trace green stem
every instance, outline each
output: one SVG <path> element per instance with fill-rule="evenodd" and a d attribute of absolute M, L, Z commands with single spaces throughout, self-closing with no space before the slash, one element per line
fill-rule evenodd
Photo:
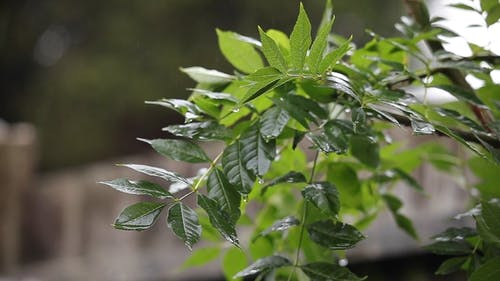
<path fill-rule="evenodd" d="M 216 165 L 223 153 L 223 151 L 217 155 L 211 163 L 209 167 L 205 173 L 200 177 L 196 183 L 192 188 L 192 190 L 188 193 L 184 195 L 175 201 L 181 201 L 193 194 L 197 192 L 200 187 L 201 184 L 204 180 L 210 173 Z"/>
<path fill-rule="evenodd" d="M 308 201 L 304 201 L 303 211 L 302 216 L 298 243 L 296 253 L 295 260 L 293 265 L 294 267 L 292 271 L 290 273 L 287 280 L 290 281 L 296 270 L 296 269 L 299 265 L 301 248 L 304 235 L 305 227 L 305 222 L 307 218 Z M 319 154 L 319 151 L 316 151 L 315 156 L 313 162 L 313 166 L 311 172 L 310 178 L 308 182 L 308 184 L 312 184 L 316 170 L 316 167 Z"/>

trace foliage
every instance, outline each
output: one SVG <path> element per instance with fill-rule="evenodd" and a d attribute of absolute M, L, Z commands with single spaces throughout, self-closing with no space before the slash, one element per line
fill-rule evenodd
<path fill-rule="evenodd" d="M 447 52 L 439 45 L 443 37 L 452 33 L 434 24 L 440 19 L 429 19 L 424 4 L 415 1 L 409 2 L 414 18 L 405 18 L 396 26 L 404 35 L 388 39 L 371 32 L 373 39 L 361 48 L 355 48 L 350 39 L 329 35 L 334 21 L 329 0 L 316 37 L 311 36 L 311 24 L 304 6 L 300 5 L 298 18 L 289 37 L 281 31 L 259 29 L 260 40 L 227 31 L 216 30 L 223 55 L 237 68 L 233 75 L 201 67 L 182 68 L 197 84 L 188 100 L 168 99 L 150 102 L 176 111 L 185 116 L 186 124 L 169 126 L 163 129 L 179 138 L 175 140 L 143 140 L 159 153 L 176 161 L 211 163 L 200 176 L 190 179 L 171 171 L 144 165 L 127 164 L 123 165 L 141 173 L 175 183 L 176 189 L 169 192 L 152 183 L 119 179 L 103 183 L 122 192 L 149 195 L 169 203 L 139 203 L 126 208 L 114 223 L 116 228 L 142 230 L 153 224 L 164 207 L 168 208 L 167 225 L 190 248 L 203 237 L 212 242 L 212 246 L 196 249 L 186 265 L 200 265 L 222 255 L 225 276 L 237 278 L 256 276 L 262 280 L 363 280 L 341 263 L 346 251 L 365 238 L 361 231 L 386 207 L 393 215 L 397 226 L 415 239 L 419 236 L 410 219 L 399 212 L 404 203 L 393 193 L 395 182 L 402 181 L 417 192 L 424 190 L 410 173 L 427 160 L 437 169 L 452 173 L 455 166 L 468 164 L 482 181 L 474 187 L 480 192 L 478 207 L 459 217 L 474 216 L 476 227 L 451 228 L 433 237 L 434 242 L 425 248 L 437 254 L 458 256 L 444 262 L 436 274 L 445 274 L 461 269 L 466 271 L 471 280 L 494 280 L 500 255 L 500 196 L 495 176 L 499 170 L 500 102 L 495 96 L 498 86 L 493 83 L 490 72 L 499 68 L 499 58 L 486 49 L 475 46 L 473 57 L 461 57 Z M 389 128 L 410 126 L 415 135 L 445 135 L 464 145 L 472 154 L 469 161 L 455 158 L 445 147 L 430 143 L 408 148 L 388 137 Z M 440 105 L 419 102 L 404 89 L 408 84 L 427 91 L 438 88 L 454 96 L 457 101 Z M 222 141 L 225 147 L 214 157 L 210 159 L 197 142 Z M 486 25 L 492 25 L 491 14 L 500 4 L 482 1 Z M 483 82 L 483 86 L 475 91 L 467 83 L 463 75 L 472 75 Z M 252 232 L 250 241 L 240 240 L 238 232 L 247 229 Z M 195 196 L 200 209 L 188 206 L 184 199 Z M 431 56 L 423 50 L 420 43 L 427 43 L 432 51 Z M 181 196 L 177 194 L 180 185 L 185 188 Z M 247 267 L 245 255 L 253 261 Z M 416 68 L 411 61 L 418 61 Z"/>

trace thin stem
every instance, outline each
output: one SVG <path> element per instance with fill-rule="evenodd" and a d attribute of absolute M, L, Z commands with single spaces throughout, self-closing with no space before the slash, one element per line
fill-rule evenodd
<path fill-rule="evenodd" d="M 213 169 L 216 165 L 218 161 L 221 157 L 223 153 L 223 151 L 217 155 L 211 163 L 209 167 L 205 173 L 200 177 L 196 183 L 192 188 L 192 190 L 188 193 L 184 195 L 175 201 L 181 201 L 193 194 L 197 192 L 197 191 L 200 187 L 201 184 L 208 175 Z"/>
<path fill-rule="evenodd" d="M 287 280 L 290 281 L 292 276 L 293 276 L 299 264 L 300 258 L 300 254 L 305 228 L 305 222 L 307 217 L 308 203 L 307 201 L 304 201 L 303 211 L 302 216 L 300 230 L 298 243 L 294 264 L 294 268 L 290 273 Z M 316 151 L 315 156 L 313 161 L 313 165 L 308 183 L 308 184 L 312 184 L 316 170 L 316 167 L 319 154 L 319 151 Z"/>
<path fill-rule="evenodd" d="M 198 189 L 201 183 L 205 178 L 212 170 L 216 165 L 221 156 L 222 156 L 223 152 L 223 151 L 217 155 L 211 163 L 210 166 L 206 172 L 202 175 L 193 188 L 193 190 L 195 193 Z"/>

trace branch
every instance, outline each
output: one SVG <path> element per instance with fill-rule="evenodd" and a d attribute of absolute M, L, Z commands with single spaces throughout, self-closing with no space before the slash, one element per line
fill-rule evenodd
<path fill-rule="evenodd" d="M 409 13 L 421 27 L 423 31 L 430 29 L 431 25 L 427 8 L 422 0 L 405 0 L 406 5 L 409 9 Z M 455 69 L 445 68 L 441 73 L 448 77 L 453 83 L 469 91 L 474 93 L 474 89 L 468 84 L 461 72 Z M 493 121 L 493 117 L 490 111 L 484 108 L 481 108 L 476 105 L 469 103 L 469 106 L 482 125 L 490 132 L 492 132 L 490 125 Z M 427 44 L 433 53 L 444 49 L 441 43 L 436 40 L 426 40 Z"/>
<path fill-rule="evenodd" d="M 466 132 L 461 130 L 453 129 L 449 130 L 466 141 L 476 143 L 482 145 L 480 141 L 477 139 L 476 135 L 479 135 L 484 142 L 490 144 L 493 148 L 500 149 L 500 140 L 492 137 L 489 135 L 480 133 L 476 134 L 470 132 Z M 398 114 L 390 113 L 385 111 L 383 112 L 393 117 L 402 125 L 409 127 L 411 126 L 411 122 L 409 118 Z M 440 132 L 436 132 L 435 135 L 448 137 L 448 136 Z M 380 118 L 382 121 L 386 119 Z"/>

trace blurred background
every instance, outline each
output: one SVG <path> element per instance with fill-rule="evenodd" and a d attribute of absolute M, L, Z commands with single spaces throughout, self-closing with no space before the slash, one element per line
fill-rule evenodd
<path fill-rule="evenodd" d="M 182 122 L 180 116 L 158 107 L 145 105 L 144 101 L 169 97 L 186 98 L 192 83 L 178 68 L 197 65 L 229 72 L 233 71 L 218 50 L 215 28 L 234 31 L 257 38 L 257 24 L 265 28 L 275 28 L 290 32 L 296 17 L 299 1 L 266 1 L 190 0 L 150 1 L 3 0 L 0 4 L 0 120 L 0 192 L 0 216 L 3 222 L 0 237 L 0 280 L 204 280 L 221 278 L 217 265 L 207 269 L 184 272 L 177 270 L 188 253 L 164 228 L 163 224 L 148 232 L 132 233 L 113 230 L 109 225 L 122 208 L 135 199 L 96 185 L 96 181 L 124 176 L 126 171 L 114 168 L 113 163 L 134 162 L 163 165 L 188 174 L 196 172 L 197 167 L 169 163 L 150 154 L 148 147 L 136 141 L 136 137 L 153 138 L 166 137 L 160 129 L 168 124 Z M 354 265 L 369 274 L 373 271 L 371 280 L 428 280 L 439 263 L 439 259 L 421 255 L 415 242 L 397 234 L 387 236 L 375 231 L 372 236 L 386 244 L 400 239 L 392 248 L 371 249 L 359 254 Z M 402 0 L 352 0 L 334 2 L 336 18 L 334 32 L 344 36 L 353 35 L 357 45 L 368 41 L 367 28 L 385 36 L 395 35 L 393 25 L 405 11 Z M 324 3 L 320 0 L 304 0 L 305 5 L 314 26 L 319 24 Z M 462 203 L 465 195 L 452 187 L 450 192 Z M 396 263 L 404 265 L 388 273 L 385 266 Z M 453 205 L 442 212 L 443 218 L 455 212 Z M 382 223 L 377 227 L 381 232 L 385 228 Z M 420 209 L 418 201 L 413 208 Z"/>

